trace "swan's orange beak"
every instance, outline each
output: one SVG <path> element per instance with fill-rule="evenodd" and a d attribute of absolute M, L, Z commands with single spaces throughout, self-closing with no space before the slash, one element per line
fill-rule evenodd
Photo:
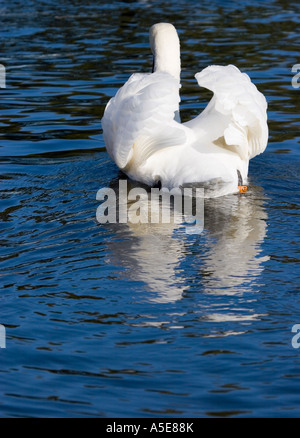
<path fill-rule="evenodd" d="M 246 193 L 247 191 L 247 186 L 243 185 L 239 185 L 241 186 L 238 186 L 239 192 L 242 193 Z"/>

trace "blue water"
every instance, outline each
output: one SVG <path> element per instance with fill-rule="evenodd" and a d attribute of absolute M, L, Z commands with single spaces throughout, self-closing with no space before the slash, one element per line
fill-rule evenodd
<path fill-rule="evenodd" d="M 2 0 L 0 10 L 1 63 L 6 67 L 6 89 L 1 89 L 0 120 L 0 167 L 1 189 L 0 322 L 6 328 L 6 348 L 0 349 L 0 412 L 3 417 L 291 417 L 300 417 L 300 349 L 292 347 L 292 326 L 300 322 L 299 275 L 299 155 L 300 90 L 292 87 L 292 66 L 300 62 L 299 51 L 300 6 L 296 1 L 147 1 L 132 2 L 34 1 Z M 152 23 L 169 20 L 177 27 L 181 41 L 182 61 L 181 118 L 186 121 L 204 108 L 211 94 L 198 88 L 193 74 L 210 64 L 234 64 L 247 73 L 268 99 L 270 137 L 266 152 L 251 161 L 248 194 L 205 201 L 205 228 L 201 234 L 189 235 L 182 224 L 102 225 L 96 221 L 96 194 L 99 188 L 116 186 L 122 176 L 105 151 L 100 121 L 107 101 L 134 71 L 151 71 L 148 30 Z"/>

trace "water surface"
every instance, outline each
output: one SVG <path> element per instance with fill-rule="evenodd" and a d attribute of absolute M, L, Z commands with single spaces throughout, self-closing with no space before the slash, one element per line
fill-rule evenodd
<path fill-rule="evenodd" d="M 300 350 L 292 347 L 292 325 L 300 323 L 299 282 L 299 90 L 292 87 L 292 65 L 300 63 L 298 37 L 300 14 L 299 2 L 275 1 L 150 1 L 130 2 L 32 1 L 3 1 L 0 10 L 1 63 L 6 67 L 6 89 L 0 89 L 1 266 L 0 321 L 6 328 L 6 349 L 0 349 L 0 411 L 2 416 L 17 417 L 55 416 L 146 417 L 236 417 L 241 416 L 296 417 L 300 415 Z M 203 109 L 210 97 L 210 92 L 198 88 L 193 74 L 208 65 L 233 63 L 248 74 L 268 100 L 270 137 L 266 152 L 251 161 L 249 190 L 245 196 L 231 196 L 205 201 L 205 230 L 199 235 L 187 235 L 184 225 L 100 225 L 96 220 L 97 192 L 100 187 L 115 187 L 122 176 L 105 151 L 100 122 L 107 101 L 134 71 L 150 71 L 152 62 L 148 42 L 148 28 L 157 21 L 170 21 L 177 27 L 181 41 L 182 59 L 181 115 L 186 121 Z"/>

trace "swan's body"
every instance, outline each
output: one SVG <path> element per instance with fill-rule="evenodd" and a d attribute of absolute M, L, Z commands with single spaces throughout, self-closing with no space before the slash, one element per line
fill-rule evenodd
<path fill-rule="evenodd" d="M 241 73 L 235 66 L 209 66 L 196 75 L 198 84 L 214 92 L 213 97 L 203 112 L 191 121 L 181 124 L 179 115 L 180 63 L 179 39 L 173 25 L 159 22 L 150 29 L 150 42 L 154 57 L 154 72 L 150 74 L 133 74 L 107 105 L 102 120 L 103 134 L 108 153 L 122 171 L 133 179 L 152 186 L 160 182 L 162 186 L 170 189 L 202 183 L 214 183 L 214 196 L 237 192 L 239 185 L 247 182 L 249 160 L 264 151 L 267 145 L 268 133 L 266 109 L 267 104 L 265 99 L 245 73 Z"/>

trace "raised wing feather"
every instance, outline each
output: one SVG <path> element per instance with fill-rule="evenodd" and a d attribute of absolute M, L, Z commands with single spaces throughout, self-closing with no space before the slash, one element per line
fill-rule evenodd
<path fill-rule="evenodd" d="M 160 149 L 183 144 L 185 140 L 185 129 L 174 118 L 178 112 L 180 98 L 178 81 L 170 75 L 166 73 L 159 72 L 151 74 L 133 74 L 117 93 L 115 97 L 110 100 L 106 108 L 102 119 L 103 135 L 108 153 L 120 168 L 125 169 L 133 159 L 135 166 L 141 164 L 154 153 Z"/>
<path fill-rule="evenodd" d="M 192 121 L 194 126 L 203 127 L 204 130 L 208 128 L 211 136 L 210 140 L 216 144 L 239 154 L 242 159 L 249 159 L 263 152 L 267 146 L 268 136 L 267 116 L 266 112 L 267 108 L 267 103 L 265 98 L 251 81 L 248 75 L 240 72 L 238 68 L 232 65 L 226 66 L 210 66 L 195 75 L 199 85 L 212 91 L 214 95 L 206 108 L 197 118 Z"/>

